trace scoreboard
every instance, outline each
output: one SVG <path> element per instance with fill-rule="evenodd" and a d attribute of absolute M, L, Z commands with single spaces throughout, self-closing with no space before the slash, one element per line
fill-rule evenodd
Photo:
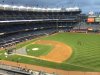
<path fill-rule="evenodd" d="M 95 20 L 95 22 L 100 22 L 100 17 L 96 17 Z"/>
<path fill-rule="evenodd" d="M 100 23 L 100 17 L 88 17 L 87 20 L 88 23 Z"/>
<path fill-rule="evenodd" d="M 87 19 L 87 20 L 88 23 L 92 23 L 96 20 L 94 18 L 90 17 L 88 18 Z"/>

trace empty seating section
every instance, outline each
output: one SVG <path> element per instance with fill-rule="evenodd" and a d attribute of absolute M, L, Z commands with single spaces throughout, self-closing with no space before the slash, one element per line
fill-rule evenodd
<path fill-rule="evenodd" d="M 62 22 L 57 23 L 55 22 L 49 22 L 51 23 L 47 22 L 42 22 L 40 23 L 39 21 L 38 23 L 28 24 L 29 25 L 25 24 L 15 24 L 9 25 L 11 24 L 5 25 L 0 25 L 0 33 L 6 33 L 4 34 L 12 33 L 25 31 L 36 30 L 42 29 L 55 28 L 61 28 L 61 27 L 63 28 L 66 27 L 64 28 L 68 27 L 72 27 L 76 24 L 78 23 L 76 22 L 71 23 L 69 22 L 70 23 Z"/>
<path fill-rule="evenodd" d="M 0 11 L 0 19 L 1 21 L 10 20 L 28 20 L 41 19 L 69 19 L 74 18 L 72 19 L 77 19 L 77 16 L 79 12 L 77 13 L 75 13 L 73 12 L 73 13 L 72 13 L 66 12 L 30 12 L 18 11 L 20 12 L 16 11 L 12 11 L 4 10 L 6 11 L 2 10 L 4 11 Z M 74 15 L 72 14 L 74 13 L 74 14 Z M 72 16 L 69 16 L 70 15 Z"/>
<path fill-rule="evenodd" d="M 69 29 L 70 31 L 70 27 L 71 28 L 76 24 L 78 23 L 74 22 L 76 23 L 72 23 L 68 22 L 70 23 L 62 22 L 58 23 L 54 22 L 36 22 L 38 23 L 26 24 L 14 24 L 0 25 L 0 33 L 5 33 L 2 35 L 0 35 L 0 48 L 3 48 L 11 46 L 16 44 L 17 43 L 32 39 L 40 36 L 51 34 L 57 32 L 59 30 L 63 30 L 67 31 Z"/>
<path fill-rule="evenodd" d="M 64 31 L 68 31 L 72 28 L 78 23 L 79 16 L 77 16 L 81 13 L 80 9 L 79 11 L 52 11 L 25 11 L 9 10 L 0 10 L 0 49 L 1 47 L 4 48 L 12 45 L 23 41 L 32 39 L 36 37 L 40 37 L 39 36 L 51 34 L 56 32 L 64 30 Z M 17 22 L 13 21 L 14 20 L 23 20 L 23 21 L 19 22 L 19 21 Z M 30 20 L 35 20 L 31 22 L 28 21 Z M 27 22 L 22 22 L 25 21 Z M 29 20 L 27 21 L 25 20 Z M 12 24 L 12 20 L 13 22 Z"/>
<path fill-rule="evenodd" d="M 17 43 L 21 42 L 35 38 L 41 36 L 54 33 L 57 31 L 54 29 L 43 29 L 43 30 L 29 31 L 24 32 L 26 31 L 22 32 L 20 32 L 9 34 L 4 35 L 0 36 L 0 47 L 4 47 L 2 48 L 7 47 L 13 45 Z"/>

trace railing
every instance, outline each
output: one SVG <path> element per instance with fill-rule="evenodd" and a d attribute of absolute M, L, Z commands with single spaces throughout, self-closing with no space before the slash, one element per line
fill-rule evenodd
<path fill-rule="evenodd" d="M 1 63 L 0 64 L 0 70 L 3 72 L 7 72 L 6 71 L 11 73 L 9 74 L 17 73 L 15 74 L 28 75 L 58 75 L 56 73 L 52 73 L 52 74 L 41 71 L 37 71 L 33 70 L 35 71 L 29 69 L 18 67 L 11 66 Z M 4 73 L 2 73 L 2 74 L 3 74 Z"/>

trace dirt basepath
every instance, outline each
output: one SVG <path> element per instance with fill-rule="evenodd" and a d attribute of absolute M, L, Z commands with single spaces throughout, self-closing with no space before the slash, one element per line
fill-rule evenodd
<path fill-rule="evenodd" d="M 5 48 L 0 48 L 0 50 L 5 50 Z"/>
<path fill-rule="evenodd" d="M 38 44 L 51 45 L 54 47 L 51 51 L 51 52 L 44 56 L 40 56 L 40 58 L 54 61 L 55 62 L 60 62 L 60 63 L 64 61 L 65 60 L 66 60 L 70 57 L 72 53 L 72 49 L 67 45 L 63 43 L 55 41 L 47 40 L 39 40 L 33 43 L 34 44 Z"/>

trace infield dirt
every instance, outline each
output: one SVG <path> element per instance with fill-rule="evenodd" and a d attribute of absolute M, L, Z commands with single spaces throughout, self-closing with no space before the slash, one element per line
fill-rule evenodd
<path fill-rule="evenodd" d="M 52 61 L 61 63 L 62 62 L 65 60 L 70 59 L 68 58 L 72 55 L 72 51 L 71 47 L 63 43 L 55 41 L 47 40 L 39 40 L 35 42 L 32 44 L 37 44 L 50 45 L 54 47 L 51 51 L 51 53 L 50 51 L 47 55 L 38 57 L 46 60 L 52 60 Z"/>

